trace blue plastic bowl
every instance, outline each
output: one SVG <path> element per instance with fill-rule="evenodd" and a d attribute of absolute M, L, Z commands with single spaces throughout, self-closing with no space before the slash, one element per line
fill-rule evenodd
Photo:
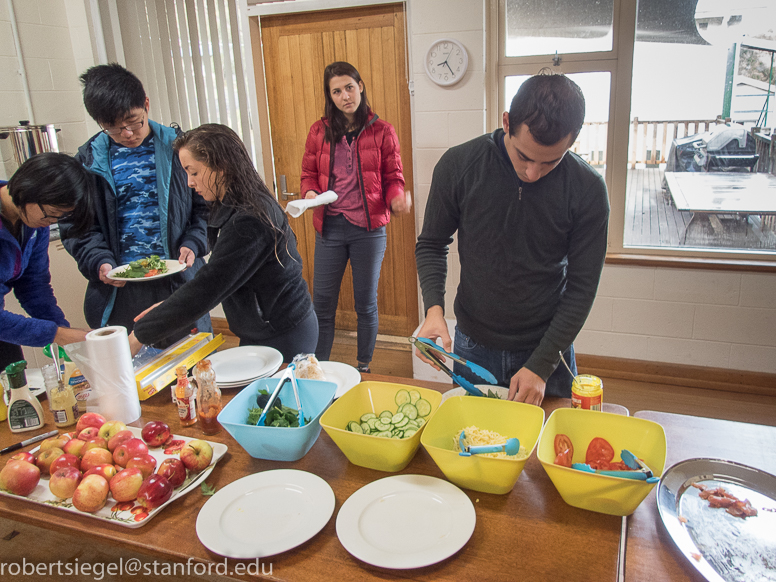
<path fill-rule="evenodd" d="M 251 457 L 268 460 L 283 461 L 295 461 L 303 457 L 313 445 L 321 432 L 319 418 L 332 402 L 337 388 L 335 383 L 322 381 L 301 379 L 297 381 L 304 416 L 312 420 L 304 426 L 296 428 L 280 427 L 253 426 L 245 424 L 249 408 L 256 407 L 256 400 L 259 390 L 264 389 L 271 394 L 276 387 L 279 378 L 265 378 L 253 382 L 237 394 L 223 409 L 218 416 L 218 421 L 245 450 Z M 286 382 L 279 394 L 283 404 L 296 409 L 296 402 L 290 382 Z"/>

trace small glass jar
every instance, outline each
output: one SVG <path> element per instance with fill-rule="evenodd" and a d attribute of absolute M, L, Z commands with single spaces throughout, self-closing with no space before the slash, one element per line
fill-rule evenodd
<path fill-rule="evenodd" d="M 205 435 L 214 435 L 222 430 L 217 418 L 222 408 L 221 393 L 217 385 L 215 373 L 209 360 L 202 360 L 196 364 L 194 375 L 198 388 L 197 397 L 198 403 L 200 424 Z"/>

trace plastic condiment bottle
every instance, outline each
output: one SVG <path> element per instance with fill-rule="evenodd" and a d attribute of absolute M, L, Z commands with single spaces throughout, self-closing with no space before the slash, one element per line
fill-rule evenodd
<path fill-rule="evenodd" d="M 63 361 L 63 382 L 71 387 L 77 402 L 79 415 L 85 413 L 87 409 L 87 402 L 92 392 L 91 387 L 81 371 L 78 368 L 75 363 L 71 361 L 64 349 L 60 345 L 59 350 L 60 361 Z M 43 351 L 46 356 L 51 357 L 51 343 L 45 347 Z"/>
<path fill-rule="evenodd" d="M 44 425 L 43 409 L 36 397 L 31 394 L 27 385 L 25 369 L 28 363 L 23 360 L 6 366 L 6 371 L 11 391 L 11 395 L 8 407 L 8 418 L 10 431 L 16 433 L 34 430 Z"/>
<path fill-rule="evenodd" d="M 222 430 L 217 418 L 222 408 L 221 393 L 217 385 L 215 373 L 209 360 L 202 360 L 196 364 L 194 375 L 198 388 L 198 393 L 197 397 L 199 412 L 199 418 L 201 427 L 204 435 L 214 435 Z"/>
<path fill-rule="evenodd" d="M 75 424 L 79 415 L 78 410 L 78 404 L 74 395 L 72 387 L 58 378 L 55 364 L 51 364 L 41 368 L 49 401 L 49 406 L 54 418 L 54 422 L 57 427 L 66 427 Z"/>
<path fill-rule="evenodd" d="M 181 365 L 176 368 L 177 382 L 175 389 L 179 417 L 181 426 L 186 427 L 193 425 L 197 420 L 195 398 L 194 389 L 187 377 L 187 369 L 186 365 Z"/>

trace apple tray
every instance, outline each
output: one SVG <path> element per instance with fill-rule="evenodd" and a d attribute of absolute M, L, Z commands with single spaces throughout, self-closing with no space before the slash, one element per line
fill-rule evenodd
<path fill-rule="evenodd" d="M 206 441 L 213 447 L 213 458 L 211 464 L 201 472 L 194 474 L 189 471 L 183 484 L 175 489 L 170 499 L 160 506 L 149 511 L 133 501 L 118 503 L 109 495 L 106 505 L 96 513 L 88 513 L 77 510 L 73 505 L 71 498 L 64 500 L 50 493 L 47 477 L 42 476 L 36 488 L 26 498 L 0 490 L 0 495 L 16 498 L 104 521 L 131 528 L 141 527 L 168 505 L 198 487 L 211 473 L 215 465 L 227 451 L 227 446 L 221 443 Z M 184 443 L 191 440 L 206 440 L 173 435 L 173 442 L 166 448 L 149 449 L 149 454 L 157 458 L 157 468 L 165 458 L 176 458 Z M 141 428 L 127 427 L 136 437 L 141 438 Z M 38 451 L 38 446 L 30 452 Z"/>

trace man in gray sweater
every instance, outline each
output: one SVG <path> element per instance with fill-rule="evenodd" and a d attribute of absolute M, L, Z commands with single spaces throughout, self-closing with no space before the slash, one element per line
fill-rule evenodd
<path fill-rule="evenodd" d="M 578 85 L 563 75 L 539 75 L 525 81 L 502 118 L 503 128 L 447 150 L 435 167 L 422 231 L 416 246 L 416 258 L 426 315 L 418 336 L 438 340 L 448 352 L 452 347 L 444 316 L 444 299 L 448 249 L 457 231 L 461 273 L 454 304 L 456 323 L 454 352 L 490 370 L 502 385 L 509 387 L 509 399 L 540 405 L 545 396 L 571 397 L 572 376 L 560 363 L 561 351 L 576 374 L 573 342 L 585 322 L 594 301 L 606 253 L 609 206 L 606 185 L 600 174 L 574 153 L 569 152 L 584 122 L 585 102 Z M 478 384 L 483 382 L 456 363 L 455 372 Z"/>

